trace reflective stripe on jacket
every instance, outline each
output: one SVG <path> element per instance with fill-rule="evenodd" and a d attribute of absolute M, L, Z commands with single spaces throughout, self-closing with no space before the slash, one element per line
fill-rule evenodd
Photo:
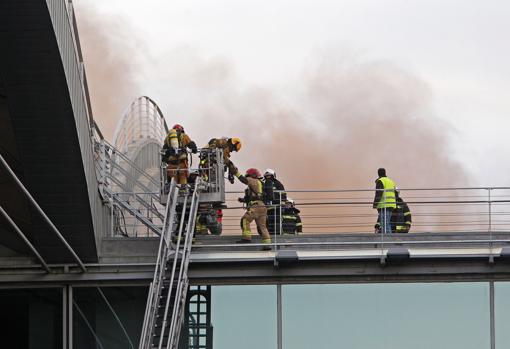
<path fill-rule="evenodd" d="M 383 188 L 384 190 L 378 203 L 377 204 L 377 209 L 384 208 L 396 208 L 396 204 L 395 191 L 396 186 L 395 184 L 390 178 L 386 177 L 380 177 L 378 180 L 383 184 Z"/>

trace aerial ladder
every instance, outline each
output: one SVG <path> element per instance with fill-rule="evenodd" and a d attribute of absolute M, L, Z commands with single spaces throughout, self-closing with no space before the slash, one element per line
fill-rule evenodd
<path fill-rule="evenodd" d="M 200 198 L 201 185 L 199 179 L 189 194 L 186 190 L 183 194 L 172 179 L 167 199 L 165 219 L 159 245 L 157 260 L 153 280 L 150 285 L 139 349 L 160 348 L 177 349 L 179 341 L 180 330 L 182 325 L 188 287 L 188 279 L 187 275 L 197 211 Z"/>
<path fill-rule="evenodd" d="M 157 259 L 153 279 L 150 286 L 140 341 L 138 349 L 149 349 L 156 348 L 177 349 L 179 345 L 180 332 L 184 321 L 187 293 L 189 284 L 188 273 L 192 244 L 199 204 L 224 202 L 224 198 L 223 155 L 219 149 L 203 150 L 201 157 L 208 157 L 209 167 L 200 169 L 201 175 L 196 178 L 191 190 L 180 188 L 173 179 L 168 186 L 163 179 L 161 197 L 167 199 L 165 204 L 166 210 L 160 240 Z"/>
<path fill-rule="evenodd" d="M 220 149 L 201 149 L 200 157 L 207 166 L 201 166 L 193 183 L 185 187 L 177 185 L 173 180 L 167 184 L 165 165 L 160 168 L 160 182 L 141 169 L 128 157 L 106 141 L 102 139 L 95 142 L 96 163 L 101 192 L 105 200 L 112 205 L 112 215 L 118 217 L 127 213 L 160 238 L 155 269 L 149 291 L 139 345 L 140 349 L 159 348 L 178 349 L 181 327 L 196 334 L 191 339 L 193 349 L 201 347 L 198 343 L 199 335 L 195 333 L 199 328 L 205 328 L 207 333 L 207 324 L 196 322 L 197 315 L 186 310 L 189 286 L 188 271 L 195 225 L 200 206 L 224 204 L 225 198 L 223 154 Z M 207 292 L 206 290 L 194 289 L 189 295 L 194 296 Z M 134 188 L 142 189 L 142 193 L 135 193 Z M 150 213 L 149 218 L 143 211 Z"/>

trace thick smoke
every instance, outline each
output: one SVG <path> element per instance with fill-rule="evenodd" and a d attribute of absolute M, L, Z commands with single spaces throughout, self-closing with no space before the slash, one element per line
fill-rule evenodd
<path fill-rule="evenodd" d="M 275 168 L 290 188 L 372 188 L 378 167 L 386 167 L 389 175 L 403 187 L 448 186 L 466 184 L 466 177 L 462 169 L 448 154 L 449 125 L 435 117 L 430 108 L 432 95 L 426 84 L 418 78 L 388 62 L 347 59 L 333 51 L 322 57 L 316 57 L 316 63 L 307 69 L 293 86 L 273 90 L 261 87 L 246 86 L 238 80 L 229 62 L 216 59 L 200 60 L 194 51 L 181 49 L 168 54 L 177 56 L 165 72 L 158 70 L 151 74 L 156 83 L 169 86 L 169 90 L 177 90 L 182 83 L 181 94 L 185 93 L 188 105 L 178 105 L 171 99 L 159 98 L 169 120 L 186 124 L 189 133 L 204 144 L 209 137 L 226 135 L 242 137 L 245 146 L 240 153 L 232 156 L 242 167 Z M 186 54 L 190 57 L 186 59 L 178 57 Z"/>
<path fill-rule="evenodd" d="M 120 17 L 113 17 L 109 15 L 101 15 L 95 8 L 82 5 L 76 1 L 76 13 L 80 39 L 88 81 L 93 113 L 96 121 L 99 125 L 105 137 L 111 139 L 118 121 L 123 111 L 138 95 L 137 73 L 140 63 L 140 53 L 143 49 L 142 41 L 138 39 L 136 35 L 132 35 L 129 24 Z"/>
<path fill-rule="evenodd" d="M 188 47 L 175 48 L 163 54 L 151 55 L 150 50 L 137 50 L 136 36 L 118 20 L 105 19 L 84 8 L 79 9 L 80 33 L 84 50 L 95 117 L 110 136 L 122 110 L 136 95 L 137 88 L 135 71 L 144 73 L 145 82 L 142 87 L 160 106 L 169 124 L 180 123 L 184 125 L 188 134 L 200 145 L 205 145 L 211 137 L 234 136 L 242 138 L 244 146 L 240 153 L 233 153 L 233 161 L 243 170 L 249 167 L 274 168 L 288 189 L 322 189 L 373 188 L 378 168 L 383 166 L 401 188 L 415 188 L 465 186 L 469 184 L 464 170 L 450 155 L 448 142 L 452 126 L 436 117 L 431 107 L 433 95 L 426 83 L 418 77 L 388 61 L 370 60 L 334 50 L 324 51 L 311 57 L 309 66 L 295 80 L 276 88 L 253 86 L 244 82 L 237 76 L 232 63 L 220 57 L 204 58 L 198 51 Z M 420 208 L 414 211 L 435 211 L 443 209 Z M 362 214 L 374 214 L 370 206 Z M 320 213 L 333 213 L 332 208 Z M 371 192 L 362 197 L 372 197 Z M 233 188 L 242 188 L 237 184 Z"/>

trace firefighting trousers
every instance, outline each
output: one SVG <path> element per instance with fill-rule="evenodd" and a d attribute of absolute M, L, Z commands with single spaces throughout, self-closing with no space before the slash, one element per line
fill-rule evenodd
<path fill-rule="evenodd" d="M 266 226 L 267 220 L 267 209 L 262 202 L 259 204 L 253 205 L 249 207 L 243 216 L 241 220 L 242 230 L 242 238 L 246 240 L 251 240 L 251 232 L 250 223 L 255 220 L 257 228 L 261 232 L 262 238 L 262 243 L 270 243 L 271 241 L 270 235 L 268 231 Z"/>
<path fill-rule="evenodd" d="M 167 168 L 167 172 L 168 180 L 175 179 L 176 183 L 181 184 L 187 184 L 188 176 L 189 176 L 188 161 L 187 159 L 182 159 L 184 160 L 179 160 L 175 162 L 168 162 Z"/>

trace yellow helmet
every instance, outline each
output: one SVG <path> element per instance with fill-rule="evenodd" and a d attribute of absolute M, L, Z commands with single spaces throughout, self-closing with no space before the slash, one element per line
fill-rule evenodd
<path fill-rule="evenodd" d="M 236 151 L 239 151 L 241 149 L 242 145 L 240 138 L 239 138 L 233 137 L 235 138 L 231 138 L 231 142 L 235 147 Z"/>

